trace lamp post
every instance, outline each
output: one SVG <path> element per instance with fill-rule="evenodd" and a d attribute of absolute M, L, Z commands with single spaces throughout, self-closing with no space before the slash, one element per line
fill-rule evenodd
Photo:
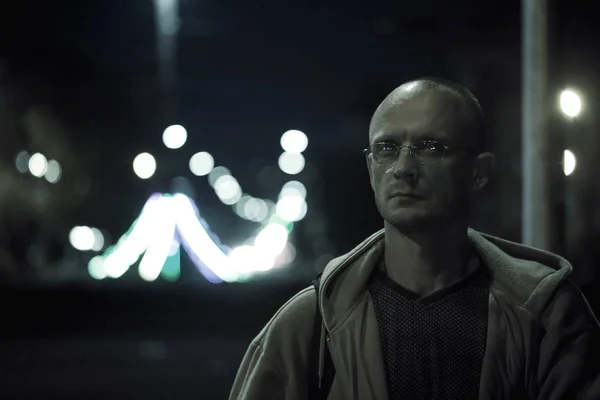
<path fill-rule="evenodd" d="M 568 127 L 561 132 L 559 137 L 562 148 L 562 172 L 560 189 L 562 193 L 559 194 L 560 204 L 560 234 L 562 251 L 567 257 L 571 254 L 574 248 L 574 244 L 573 239 L 579 236 L 576 232 L 580 227 L 583 222 L 578 205 L 575 203 L 579 197 L 576 192 L 576 185 L 573 184 L 571 175 L 575 172 L 577 165 L 576 151 L 571 148 L 571 138 L 573 134 L 573 124 L 575 119 L 581 114 L 583 106 L 581 97 L 577 91 L 572 89 L 564 89 L 559 95 L 559 108 L 567 121 Z"/>
<path fill-rule="evenodd" d="M 156 40 L 156 47 L 163 111 L 163 115 L 166 120 L 173 118 L 176 111 L 177 67 L 177 36 L 181 24 L 179 14 L 179 0 L 154 0 Z"/>
<path fill-rule="evenodd" d="M 547 0 L 522 0 L 522 75 L 523 79 L 522 92 L 522 205 L 522 240 L 525 244 L 549 250 L 551 246 L 552 227 L 554 226 L 551 200 L 550 183 L 551 172 L 548 167 L 549 147 L 549 138 L 547 116 Z"/>

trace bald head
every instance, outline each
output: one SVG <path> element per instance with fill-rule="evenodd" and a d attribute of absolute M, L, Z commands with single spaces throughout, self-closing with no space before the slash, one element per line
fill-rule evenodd
<path fill-rule="evenodd" d="M 410 100 L 422 96 L 435 96 L 439 98 L 451 108 L 455 120 L 453 125 L 459 126 L 461 131 L 468 135 L 475 148 L 481 151 L 485 149 L 484 116 L 479 101 L 467 88 L 457 83 L 439 78 L 423 78 L 404 83 L 389 94 L 378 107 L 371 120 L 370 127 L 370 142 L 377 129 L 382 115 L 394 107 L 398 107 Z"/>

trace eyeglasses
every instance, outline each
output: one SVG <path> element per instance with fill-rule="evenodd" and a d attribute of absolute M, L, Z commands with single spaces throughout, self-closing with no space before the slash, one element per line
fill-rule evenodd
<path fill-rule="evenodd" d="M 393 143 L 383 142 L 372 144 L 362 151 L 373 165 L 385 167 L 390 165 L 397 161 L 401 151 L 405 147 L 409 149 L 409 154 L 421 163 L 426 164 L 438 162 L 442 160 L 451 148 L 441 142 L 429 140 L 415 142 L 409 145 L 404 145 L 400 146 Z"/>

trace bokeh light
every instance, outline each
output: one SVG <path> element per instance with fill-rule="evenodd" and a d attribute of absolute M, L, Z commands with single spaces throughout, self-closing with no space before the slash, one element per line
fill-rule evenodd
<path fill-rule="evenodd" d="M 306 216 L 307 210 L 307 204 L 304 198 L 299 196 L 289 195 L 280 198 L 276 205 L 276 215 L 284 221 L 293 222 L 302 220 Z"/>
<path fill-rule="evenodd" d="M 575 156 L 573 152 L 569 150 L 564 150 L 563 157 L 563 171 L 566 176 L 568 176 L 572 174 L 575 170 L 577 165 L 577 161 Z"/>
<path fill-rule="evenodd" d="M 259 222 L 264 221 L 267 217 L 269 212 L 269 208 L 266 201 L 257 198 L 253 198 L 246 202 L 243 209 L 243 213 L 246 219 L 252 221 Z"/>
<path fill-rule="evenodd" d="M 93 279 L 100 280 L 105 279 L 107 276 L 106 270 L 105 270 L 102 258 L 98 257 L 94 257 L 88 264 L 88 272 Z"/>
<path fill-rule="evenodd" d="M 217 166 L 212 169 L 212 170 L 208 175 L 208 181 L 210 186 L 214 188 L 216 182 L 220 177 L 228 175 L 232 175 L 231 174 L 230 170 L 225 167 L 221 166 Z"/>
<path fill-rule="evenodd" d="M 231 250 L 229 257 L 231 261 L 232 268 L 234 268 L 237 274 L 241 276 L 248 275 L 258 271 L 266 271 L 274 267 L 275 258 L 268 252 L 266 252 L 262 249 L 249 245 L 243 245 Z"/>
<path fill-rule="evenodd" d="M 293 225 L 273 214 L 258 233 L 230 251 L 225 247 L 220 245 L 219 239 L 210 231 L 207 222 L 200 218 L 196 205 L 190 198 L 183 194 L 160 194 L 156 193 L 149 198 L 138 217 L 127 232 L 117 242 L 92 259 L 88 264 L 88 272 L 94 279 L 121 278 L 135 263 L 139 262 L 138 272 L 141 278 L 147 281 L 154 281 L 160 276 L 169 281 L 177 280 L 180 275 L 180 245 L 208 281 L 213 283 L 238 281 L 243 282 L 247 281 L 257 272 L 262 272 L 291 263 L 296 255 L 296 250 L 288 241 Z M 103 234 L 95 228 L 77 227 L 71 231 L 70 239 L 74 247 L 82 251 L 97 250 L 105 246 Z M 256 219 L 266 215 L 273 206 L 271 202 L 243 195 L 244 208 L 237 213 L 242 213 L 256 206 L 252 214 L 247 216 Z M 230 175 L 226 175 L 214 185 L 224 195 L 232 195 L 238 191 L 232 189 L 237 183 Z M 222 188 L 222 184 L 231 188 Z M 300 196 L 295 197 L 304 201 Z"/>
<path fill-rule="evenodd" d="M 55 160 L 50 160 L 47 165 L 47 169 L 44 175 L 44 177 L 48 182 L 53 183 L 57 183 L 60 179 L 62 175 L 62 170 L 61 166 L 59 162 Z"/>
<path fill-rule="evenodd" d="M 93 249 L 96 239 L 94 231 L 90 228 L 86 226 L 76 226 L 70 231 L 69 236 L 69 240 L 72 246 L 76 249 L 80 251 L 88 251 Z"/>
<path fill-rule="evenodd" d="M 571 118 L 577 117 L 580 113 L 582 108 L 582 102 L 580 97 L 575 91 L 571 90 L 563 90 L 560 95 L 560 107 L 563 113 L 567 116 Z"/>
<path fill-rule="evenodd" d="M 307 194 L 307 190 L 305 186 L 301 182 L 297 181 L 290 181 L 284 184 L 279 195 L 280 198 L 286 196 L 297 196 L 302 198 L 306 198 Z"/>
<path fill-rule="evenodd" d="M 145 152 L 136 156 L 133 162 L 133 168 L 134 172 L 139 178 L 144 179 L 148 179 L 153 176 L 156 170 L 156 160 L 150 153 Z"/>
<path fill-rule="evenodd" d="M 269 208 L 266 201 L 262 199 L 257 198 L 247 195 L 243 195 L 237 203 L 236 203 L 234 208 L 237 215 L 247 220 L 255 222 L 259 222 L 264 221 L 267 217 L 269 212 Z"/>
<path fill-rule="evenodd" d="M 92 232 L 94 236 L 94 242 L 91 248 L 92 251 L 94 251 L 98 252 L 102 250 L 105 244 L 105 240 L 104 236 L 101 231 L 97 228 L 91 228 Z"/>
<path fill-rule="evenodd" d="M 273 257 L 273 259 L 281 253 L 285 247 L 287 243 L 289 233 L 285 227 L 276 223 L 269 223 L 260 231 L 255 240 L 254 246 L 261 250 L 260 251 Z"/>
<path fill-rule="evenodd" d="M 295 175 L 299 173 L 304 169 L 305 165 L 305 160 L 302 154 L 297 153 L 283 152 L 280 156 L 278 161 L 278 165 L 281 170 L 287 174 L 291 175 Z"/>
<path fill-rule="evenodd" d="M 15 165 L 17 170 L 21 173 L 26 173 L 29 169 L 29 163 L 30 157 L 29 153 L 25 151 L 20 151 L 17 155 L 15 159 Z"/>
<path fill-rule="evenodd" d="M 30 158 L 28 163 L 28 167 L 31 174 L 36 177 L 41 178 L 46 172 L 48 167 L 48 163 L 46 157 L 40 153 L 34 153 Z"/>
<path fill-rule="evenodd" d="M 141 258 L 138 269 L 138 272 L 141 278 L 147 281 L 153 281 L 158 278 L 169 256 L 172 246 L 172 242 L 176 232 L 176 219 L 172 217 L 175 203 L 171 195 L 163 197 L 154 205 L 152 227 L 151 225 L 152 232 L 148 233 L 145 239 L 147 246 Z"/>
<path fill-rule="evenodd" d="M 190 170 L 194 175 L 199 176 L 204 176 L 209 174 L 213 170 L 214 166 L 214 158 L 210 153 L 206 152 L 198 152 L 191 157 L 189 162 L 189 166 Z"/>
<path fill-rule="evenodd" d="M 219 198 L 224 204 L 231 205 L 237 203 L 241 199 L 242 195 L 242 191 L 240 185 L 234 177 L 230 175 L 223 175 L 218 178 L 215 182 L 214 187 L 216 193 Z"/>
<path fill-rule="evenodd" d="M 289 130 L 281 136 L 280 143 L 283 150 L 289 153 L 302 153 L 307 147 L 308 143 L 308 139 L 306 135 L 302 131 L 296 130 Z"/>
<path fill-rule="evenodd" d="M 275 262 L 275 267 L 279 267 L 281 266 L 288 265 L 296 259 L 297 253 L 295 246 L 292 243 L 288 242 L 284 249 L 276 259 Z"/>
<path fill-rule="evenodd" d="M 163 142 L 167 148 L 172 149 L 179 149 L 184 145 L 187 140 L 187 131 L 183 126 L 179 125 L 171 125 L 164 130 L 163 135 Z"/>

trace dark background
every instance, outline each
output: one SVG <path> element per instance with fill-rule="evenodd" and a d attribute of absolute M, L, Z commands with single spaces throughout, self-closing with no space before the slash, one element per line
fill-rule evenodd
<path fill-rule="evenodd" d="M 281 304 L 308 283 L 329 258 L 347 251 L 382 225 L 373 203 L 361 149 L 366 146 L 369 117 L 386 94 L 404 81 L 423 76 L 440 76 L 460 82 L 472 89 L 486 110 L 490 148 L 498 156 L 495 179 L 478 201 L 473 220 L 474 227 L 518 242 L 521 230 L 521 22 L 519 1 L 305 1 L 180 0 L 173 85 L 162 87 L 158 59 L 154 1 L 36 1 L 4 2 L 0 7 L 0 269 L 1 285 L 0 398 L 225 399 L 246 346 Z M 287 178 L 277 167 L 280 134 L 293 127 L 307 133 L 306 169 L 295 177 L 307 186 L 307 217 L 295 224 L 291 239 L 297 250 L 296 260 L 286 269 L 258 275 L 246 283 L 209 284 L 183 256 L 179 281 L 143 282 L 135 272 L 127 272 L 121 279 L 94 281 L 85 266 L 94 254 L 77 252 L 69 244 L 69 230 L 75 225 L 99 226 L 113 243 L 128 229 L 151 192 L 170 192 L 173 178 L 183 176 L 190 182 L 199 211 L 224 244 L 234 247 L 255 231 L 258 225 L 239 218 L 215 196 L 205 177 L 191 175 L 186 161 L 196 151 L 210 151 L 219 165 L 225 165 L 250 194 L 276 200 L 278 189 Z M 592 1 L 554 1 L 549 8 L 549 77 L 550 133 L 577 155 L 577 170 L 567 179 L 556 175 L 550 185 L 566 203 L 567 223 L 554 227 L 563 241 L 555 250 L 569 257 L 575 268 L 573 279 L 582 287 L 595 310 L 600 310 L 595 269 L 600 228 L 598 169 L 595 163 L 600 149 L 598 28 Z M 62 162 L 64 178 L 56 185 L 15 171 L 15 155 L 20 151 L 41 152 Z M 581 92 L 584 105 L 581 116 L 571 121 L 563 117 L 556 101 L 561 90 L 572 87 Z M 144 150 L 154 154 L 159 167 L 152 179 L 139 180 L 130 167 L 134 156 Z M 188 141 L 179 151 L 165 148 L 160 137 L 166 126 L 176 123 L 187 127 Z"/>

